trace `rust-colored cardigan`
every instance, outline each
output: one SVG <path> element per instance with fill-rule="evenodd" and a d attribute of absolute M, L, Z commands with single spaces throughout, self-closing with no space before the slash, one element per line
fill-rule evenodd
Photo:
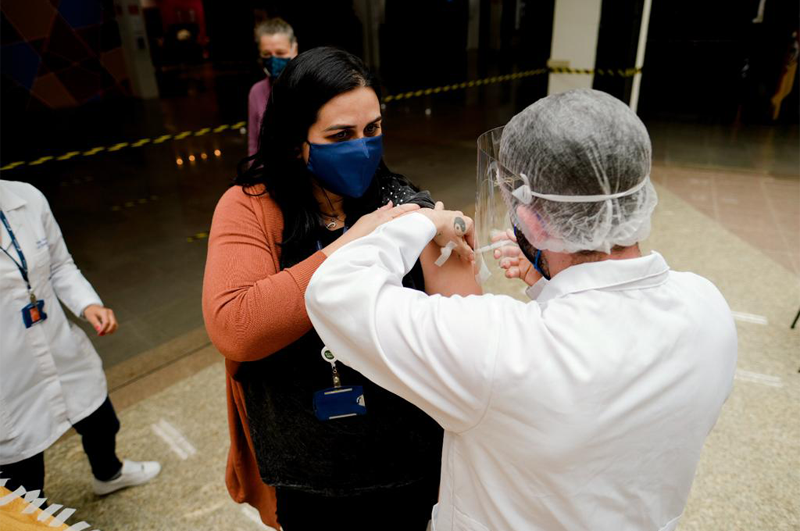
<path fill-rule="evenodd" d="M 248 425 L 242 385 L 233 378 L 242 362 L 260 360 L 291 344 L 310 330 L 312 326 L 305 309 L 304 293 L 312 275 L 326 258 L 320 251 L 292 267 L 281 271 L 278 264 L 284 219 L 278 205 L 268 195 L 248 196 L 240 186 L 234 186 L 225 193 L 216 207 L 210 233 L 203 289 L 203 311 L 206 328 L 213 343 L 226 359 L 226 379 L 228 420 L 231 443 L 226 470 L 226 484 L 232 498 L 239 503 L 247 502 L 258 510 L 264 523 L 278 529 L 275 489 L 263 483 L 258 470 Z M 256 193 L 264 189 L 255 188 L 247 191 Z"/>

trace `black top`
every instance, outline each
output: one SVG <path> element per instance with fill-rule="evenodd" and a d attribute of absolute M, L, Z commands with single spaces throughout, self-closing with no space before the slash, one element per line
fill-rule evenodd
<path fill-rule="evenodd" d="M 313 408 L 313 393 L 333 386 L 331 367 L 320 355 L 323 344 L 314 329 L 294 343 L 262 360 L 244 363 L 236 375 L 243 385 L 251 435 L 262 480 L 272 486 L 298 489 L 327 496 L 340 496 L 378 489 L 406 485 L 425 479 L 439 478 L 443 431 L 434 421 L 415 406 L 374 384 L 358 372 L 338 362 L 337 366 L 343 386 L 363 385 L 367 415 L 323 421 L 317 420 Z M 403 280 L 404 286 L 421 290 L 425 288 L 421 268 L 419 261 Z M 396 205 L 413 196 L 414 202 L 432 205 L 429 194 L 392 190 Z M 329 231 L 321 227 L 317 236 L 322 248 L 340 236 L 343 230 Z"/>

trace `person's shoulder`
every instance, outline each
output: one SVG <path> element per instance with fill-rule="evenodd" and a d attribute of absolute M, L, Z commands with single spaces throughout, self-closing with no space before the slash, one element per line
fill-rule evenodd
<path fill-rule="evenodd" d="M 670 280 L 692 288 L 699 289 L 706 291 L 712 291 L 717 292 L 719 291 L 715 284 L 710 280 L 696 273 L 688 271 L 678 271 L 670 269 Z"/>
<path fill-rule="evenodd" d="M 38 189 L 31 184 L 19 181 L 14 181 L 0 180 L 0 188 L 7 190 L 17 195 L 26 197 L 38 197 L 43 195 Z"/>
<path fill-rule="evenodd" d="M 222 196 L 218 204 L 227 206 L 239 204 L 248 205 L 252 204 L 252 202 L 274 204 L 274 201 L 266 190 L 264 184 L 246 185 L 232 185 Z"/>
<path fill-rule="evenodd" d="M 36 206 L 47 205 L 47 201 L 44 195 L 39 189 L 28 183 L 17 181 L 10 181 L 0 180 L 0 189 L 5 194 L 13 194 L 26 202 Z"/>
<path fill-rule="evenodd" d="M 279 206 L 266 190 L 264 184 L 257 184 L 248 186 L 235 185 L 228 189 L 219 200 L 217 207 L 217 212 L 240 212 L 243 210 L 251 211 L 255 214 L 262 213 L 265 218 L 279 217 L 281 213 Z"/>
<path fill-rule="evenodd" d="M 427 190 L 418 190 L 407 178 L 402 175 L 393 173 L 388 173 L 382 180 L 380 184 L 380 203 L 383 204 L 391 200 L 395 205 L 410 203 L 418 204 L 424 208 L 433 208 L 435 203 Z"/>
<path fill-rule="evenodd" d="M 269 80 L 270 79 L 266 78 L 253 84 L 249 92 L 249 98 L 252 99 L 260 96 L 267 93 L 270 89 Z"/>
<path fill-rule="evenodd" d="M 713 307 L 713 311 L 722 312 L 730 312 L 730 308 L 724 296 L 718 287 L 709 279 L 693 272 L 679 271 L 670 270 L 670 281 L 679 286 L 687 300 L 692 299 L 705 306 Z"/>

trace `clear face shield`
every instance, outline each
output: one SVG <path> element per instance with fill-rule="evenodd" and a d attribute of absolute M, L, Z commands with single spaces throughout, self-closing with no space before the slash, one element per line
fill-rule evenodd
<path fill-rule="evenodd" d="M 475 253 L 477 270 L 476 279 L 486 293 L 507 293 L 508 287 L 502 285 L 505 275 L 494 256 L 494 251 L 505 246 L 517 246 L 505 236 L 513 229 L 511 218 L 503 195 L 513 189 L 515 179 L 501 165 L 499 161 L 500 143 L 504 127 L 498 127 L 483 134 L 478 138 L 477 185 L 475 212 L 476 248 Z"/>

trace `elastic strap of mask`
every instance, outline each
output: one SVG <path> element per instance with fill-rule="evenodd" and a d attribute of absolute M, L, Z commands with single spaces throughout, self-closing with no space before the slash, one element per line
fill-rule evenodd
<path fill-rule="evenodd" d="M 532 200 L 532 196 L 550 201 L 570 203 L 598 202 L 615 199 L 631 195 L 642 189 L 650 180 L 648 175 L 639 183 L 631 189 L 616 194 L 600 195 L 569 195 L 543 194 L 531 191 L 528 177 L 524 174 L 519 174 L 524 184 L 512 192 L 512 195 L 522 202 L 528 205 Z"/>
<path fill-rule="evenodd" d="M 537 250 L 534 257 L 533 268 L 538 272 L 548 281 L 552 278 L 548 275 L 547 275 L 541 267 L 540 260 L 541 262 L 542 250 Z"/>

